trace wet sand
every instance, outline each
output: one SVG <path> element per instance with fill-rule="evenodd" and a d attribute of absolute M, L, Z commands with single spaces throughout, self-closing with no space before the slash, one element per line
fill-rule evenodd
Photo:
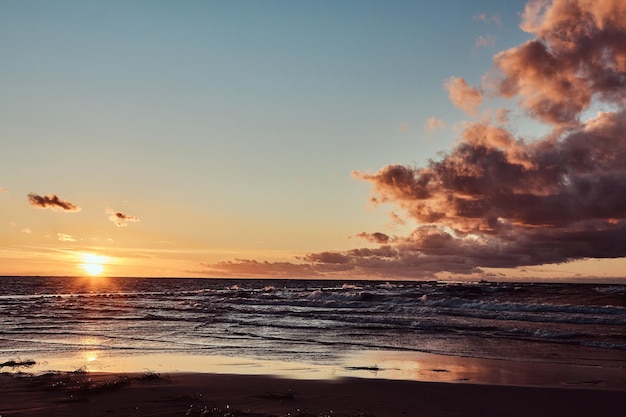
<path fill-rule="evenodd" d="M 536 387 L 404 381 L 377 379 L 343 378 L 332 380 L 287 379 L 265 376 L 192 373 L 157 374 L 69 373 L 51 373 L 37 376 L 26 374 L 0 374 L 0 413 L 1 417 L 22 416 L 226 416 L 290 416 L 377 417 L 436 416 L 440 417 L 479 416 L 485 417 L 522 416 L 622 416 L 626 407 L 626 390 L 602 387 L 595 381 L 585 381 L 566 387 Z"/>

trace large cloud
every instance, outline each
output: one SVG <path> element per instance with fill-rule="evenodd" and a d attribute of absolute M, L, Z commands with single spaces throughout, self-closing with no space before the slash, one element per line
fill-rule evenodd
<path fill-rule="evenodd" d="M 34 193 L 29 193 L 27 197 L 28 197 L 29 202 L 32 206 L 44 209 L 46 208 L 50 208 L 54 210 L 59 210 L 69 212 L 77 212 L 81 210 L 80 207 L 68 201 L 63 200 L 56 195 L 55 194 L 42 196 Z"/>
<path fill-rule="evenodd" d="M 401 210 L 404 218 L 416 222 L 415 230 L 407 236 L 389 236 L 385 234 L 364 232 L 358 235 L 379 247 L 315 253 L 301 257 L 294 274 L 389 276 L 424 278 L 443 271 L 455 273 L 474 273 L 485 267 L 511 267 L 557 263 L 589 258 L 615 258 L 626 255 L 626 90 L 626 0 L 556 0 L 529 2 L 523 15 L 522 29 L 536 36 L 534 40 L 494 55 L 496 78 L 491 72 L 483 88 L 470 87 L 462 78 L 452 77 L 446 83 L 453 104 L 475 115 L 486 91 L 497 96 L 516 99 L 529 116 L 553 128 L 544 138 L 531 140 L 516 136 L 507 129 L 484 122 L 465 123 L 458 145 L 438 159 L 420 167 L 392 164 L 372 173 L 356 172 L 354 177 L 372 183 L 375 202 L 391 204 Z M 583 113 L 594 103 L 609 110 L 583 121 Z M 223 267 L 240 266 L 236 261 Z"/>
<path fill-rule="evenodd" d="M 529 1 L 523 16 L 522 28 L 537 37 L 518 47 L 501 52 L 493 58 L 502 75 L 497 83 L 497 93 L 507 97 L 517 96 L 521 105 L 532 115 L 545 122 L 563 124 L 574 124 L 582 111 L 588 108 L 594 98 L 623 106 L 626 95 L 626 3 L 622 0 L 555 0 L 551 3 L 544 1 Z"/>
<path fill-rule="evenodd" d="M 467 127 L 464 141 L 440 161 L 431 161 L 428 167 L 418 168 L 395 165 L 388 166 L 374 174 L 355 173 L 357 177 L 371 182 L 380 201 L 398 204 L 419 223 L 434 223 L 452 228 L 458 233 L 477 232 L 491 234 L 499 233 L 507 225 L 520 229 L 534 227 L 567 227 L 582 221 L 613 221 L 623 218 L 626 213 L 626 167 L 622 159 L 626 154 L 626 111 L 615 113 L 604 113 L 584 124 L 582 128 L 568 135 L 560 141 L 546 140 L 527 144 L 514 139 L 503 129 L 477 124 Z"/>

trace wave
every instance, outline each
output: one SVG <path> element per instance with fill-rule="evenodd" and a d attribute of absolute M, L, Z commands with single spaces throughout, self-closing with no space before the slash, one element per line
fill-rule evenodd
<path fill-rule="evenodd" d="M 623 355 L 625 342 L 626 309 L 622 292 L 626 286 L 468 283 L 452 284 L 432 282 L 359 282 L 275 280 L 165 280 L 143 279 L 117 280 L 114 287 L 91 292 L 86 286 L 75 289 L 76 282 L 43 278 L 35 281 L 17 280 L 0 290 L 0 351 L 33 348 L 33 341 L 47 339 L 66 343 L 69 349 L 87 349 L 76 338 L 91 336 L 103 338 L 102 349 L 125 347 L 139 350 L 168 349 L 210 350 L 217 352 L 245 351 L 284 355 L 291 351 L 331 358 L 351 349 L 382 349 L 424 351 L 452 354 L 510 358 L 512 353 L 539 358 L 563 355 L 567 349 L 599 349 Z M 10 287 L 18 289 L 13 293 L 6 293 Z"/>

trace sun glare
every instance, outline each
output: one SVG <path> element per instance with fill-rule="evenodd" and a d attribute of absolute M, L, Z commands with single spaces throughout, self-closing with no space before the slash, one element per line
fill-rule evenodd
<path fill-rule="evenodd" d="M 82 255 L 82 262 L 80 266 L 88 275 L 92 276 L 96 276 L 102 274 L 104 270 L 104 265 L 106 262 L 106 257 L 90 253 L 86 253 Z"/>

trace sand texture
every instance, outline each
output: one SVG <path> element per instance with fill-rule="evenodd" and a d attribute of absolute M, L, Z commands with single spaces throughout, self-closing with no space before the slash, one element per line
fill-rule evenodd
<path fill-rule="evenodd" d="M 437 416 L 441 417 L 476 416 L 489 417 L 540 416 L 623 416 L 626 409 L 626 392 L 589 386 L 558 388 L 436 383 L 349 378 L 334 380 L 300 380 L 258 376 L 203 374 L 123 374 L 54 373 L 37 376 L 6 374 L 0 376 L 0 413 L 1 417 L 22 416 L 283 416 L 366 416 L 375 417 Z"/>

